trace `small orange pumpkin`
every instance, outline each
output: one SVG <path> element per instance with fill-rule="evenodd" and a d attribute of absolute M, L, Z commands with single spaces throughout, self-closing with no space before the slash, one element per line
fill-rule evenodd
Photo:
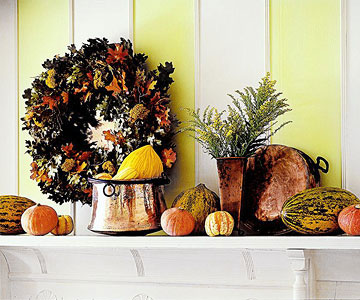
<path fill-rule="evenodd" d="M 51 206 L 37 204 L 27 209 L 23 214 L 21 218 L 21 225 L 25 232 L 31 235 L 44 235 L 50 232 L 57 225 L 58 221 L 58 217 L 56 212 Z"/>
<path fill-rule="evenodd" d="M 181 236 L 188 235 L 194 230 L 195 224 L 195 220 L 193 216 L 187 211 L 181 208 L 176 207 L 168 209 L 162 214 L 161 219 L 161 225 L 165 233 L 172 236 Z"/>
<path fill-rule="evenodd" d="M 233 218 L 228 212 L 224 211 L 217 211 L 208 215 L 205 221 L 205 230 L 208 235 L 212 237 L 214 236 L 223 235 L 228 236 L 232 233 L 234 225 L 234 220 Z"/>
<path fill-rule="evenodd" d="M 62 215 L 58 216 L 58 222 L 56 226 L 51 232 L 54 235 L 66 235 L 70 234 L 73 230 L 74 226 L 73 225 L 73 220 L 71 216 L 67 215 Z"/>
<path fill-rule="evenodd" d="M 347 207 L 343 209 L 340 213 L 338 217 L 338 223 L 340 228 L 346 233 L 350 235 L 360 235 L 360 206 L 359 204 L 355 204 Z"/>

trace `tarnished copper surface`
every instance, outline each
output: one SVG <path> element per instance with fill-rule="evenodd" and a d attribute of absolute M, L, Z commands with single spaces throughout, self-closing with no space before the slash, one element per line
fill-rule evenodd
<path fill-rule="evenodd" d="M 245 175 L 244 192 L 243 209 L 241 213 L 242 228 L 246 233 L 263 234 L 281 234 L 291 232 L 282 223 L 280 219 L 280 213 L 284 202 L 290 197 L 301 191 L 318 186 L 320 178 L 318 168 L 312 160 L 299 150 L 289 147 L 281 145 L 269 145 L 259 149 L 254 156 L 248 159 L 247 167 Z"/>
<path fill-rule="evenodd" d="M 234 227 L 239 230 L 241 205 L 242 205 L 244 172 L 246 164 L 246 158 L 239 157 L 229 158 L 217 158 L 217 164 L 220 187 L 220 201 L 221 209 L 230 213 L 234 219 Z"/>
<path fill-rule="evenodd" d="M 164 187 L 153 183 L 135 184 L 113 184 L 106 186 L 106 183 L 97 182 L 93 184 L 92 219 L 88 229 L 96 232 L 100 232 L 110 234 L 124 234 L 130 232 L 141 232 L 152 231 L 160 229 L 160 218 L 162 213 L 166 208 L 164 197 Z M 104 194 L 110 195 L 113 193 L 110 197 Z"/>

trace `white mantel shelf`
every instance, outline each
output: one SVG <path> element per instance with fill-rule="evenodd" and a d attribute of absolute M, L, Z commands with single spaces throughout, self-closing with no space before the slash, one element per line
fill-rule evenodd
<path fill-rule="evenodd" d="M 211 300 L 224 299 L 258 300 L 269 299 L 285 300 L 324 299 L 360 299 L 351 296 L 360 294 L 360 275 L 357 271 L 360 267 L 360 237 L 345 236 L 267 236 L 195 237 L 144 236 L 140 237 L 99 235 L 95 236 L 34 236 L 22 235 L 12 236 L 0 235 L 0 299 L 37 299 L 50 291 L 58 299 L 104 299 L 105 294 L 110 300 L 121 299 L 129 300 L 136 299 L 172 300 L 185 299 L 207 299 Z M 119 291 L 123 291 L 120 298 L 114 298 Z M 340 297 L 334 298 L 334 293 Z"/>
<path fill-rule="evenodd" d="M 77 248 L 111 248 L 134 249 L 219 249 L 306 249 L 343 250 L 360 250 L 360 237 L 350 236 L 269 236 L 223 237 L 174 237 L 162 236 L 140 237 L 106 236 L 32 236 L 20 235 L 22 236 L 0 236 L 0 247 L 54 247 Z"/>

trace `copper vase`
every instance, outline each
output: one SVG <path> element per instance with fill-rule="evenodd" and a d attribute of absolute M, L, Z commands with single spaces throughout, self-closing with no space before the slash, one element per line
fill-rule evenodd
<path fill-rule="evenodd" d="M 234 228 L 239 231 L 240 227 L 240 214 L 243 195 L 243 188 L 245 169 L 246 171 L 247 158 L 243 157 L 226 157 L 224 158 L 217 158 L 217 164 L 220 187 L 220 200 L 221 210 L 229 212 L 233 216 L 234 220 Z"/>

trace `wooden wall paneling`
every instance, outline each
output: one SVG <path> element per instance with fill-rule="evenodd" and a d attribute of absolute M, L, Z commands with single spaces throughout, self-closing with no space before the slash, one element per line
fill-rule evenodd
<path fill-rule="evenodd" d="M 343 26 L 342 31 L 343 36 L 342 43 L 342 60 L 343 64 L 342 69 L 342 106 L 343 110 L 342 117 L 342 127 L 343 143 L 342 147 L 343 157 L 342 165 L 343 169 L 343 187 L 353 192 L 359 197 L 360 195 L 360 187 L 359 183 L 360 177 L 359 173 L 360 167 L 360 158 L 359 154 L 360 144 L 359 134 L 360 122 L 359 114 L 360 110 L 359 92 L 360 80 L 360 58 L 358 49 L 360 48 L 360 21 L 359 17 L 360 11 L 360 2 L 353 0 L 343 0 L 342 23 Z"/>
<path fill-rule="evenodd" d="M 17 89 L 17 11 L 17 2 L 12 0 L 4 0 L 0 2 L 0 37 L 1 41 L 0 46 L 1 68 L 0 77 L 0 89 L 2 94 L 0 102 L 1 106 L 0 115 L 0 137 L 2 144 L 2 149 L 0 157 L 0 164 L 3 171 L 0 174 L 0 194 L 11 194 L 16 195 L 18 192 L 18 126 Z"/>
<path fill-rule="evenodd" d="M 89 2 L 88 0 L 70 0 L 69 4 L 71 8 L 70 11 L 70 23 L 72 23 L 72 28 L 70 31 L 70 39 L 77 47 L 81 47 L 82 43 L 87 41 L 87 39 L 99 37 L 100 38 L 106 37 L 111 42 L 118 42 L 120 37 L 132 39 L 133 31 L 133 0 L 93 0 Z M 75 235 L 96 235 L 87 229 L 88 224 L 89 226 L 91 215 L 91 206 L 76 203 L 73 208 L 73 214 L 75 218 Z"/>
<path fill-rule="evenodd" d="M 196 55 L 197 59 L 196 66 L 196 107 L 203 111 L 208 105 L 224 110 L 231 101 L 227 94 L 234 94 L 235 90 L 248 86 L 255 86 L 265 73 L 269 56 L 268 48 L 268 2 L 264 0 L 198 0 L 195 7 L 197 11 L 196 34 Z M 207 187 L 218 193 L 218 183 L 216 161 L 211 159 L 208 155 L 203 153 L 201 147 L 197 144 L 196 155 L 196 183 L 206 183 Z"/>

